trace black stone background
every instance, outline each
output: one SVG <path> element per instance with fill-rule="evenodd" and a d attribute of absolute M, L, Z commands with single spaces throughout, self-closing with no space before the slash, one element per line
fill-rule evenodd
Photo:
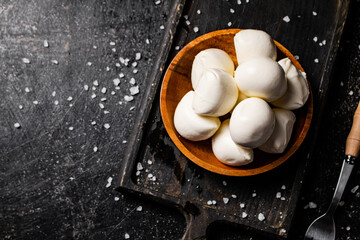
<path fill-rule="evenodd" d="M 185 229 L 185 219 L 177 211 L 149 201 L 116 192 L 112 186 L 106 187 L 108 178 L 116 175 L 116 159 L 121 159 L 126 140 L 131 133 L 141 93 L 154 60 L 151 53 L 158 50 L 162 34 L 159 26 L 166 21 L 171 2 L 163 0 L 161 5 L 148 4 L 138 1 L 123 1 L 121 5 L 113 1 L 56 1 L 0 1 L 0 57 L 0 97 L 0 239 L 124 239 L 127 232 L 131 239 L 180 239 Z M 325 211 L 330 202 L 340 169 L 343 156 L 345 139 L 351 126 L 351 117 L 359 99 L 360 66 L 359 62 L 360 44 L 360 1 L 352 1 L 333 76 L 333 80 L 314 156 L 308 169 L 293 226 L 289 239 L 301 239 L 308 225 L 314 219 Z M 338 239 L 359 239 L 359 213 L 360 191 L 351 194 L 350 189 L 360 184 L 358 166 L 354 171 L 343 197 L 344 205 L 339 208 L 336 215 Z M 211 239 L 269 239 L 227 224 L 214 224 L 207 230 Z M 120 56 L 128 57 L 132 63 L 136 52 L 141 52 L 142 57 L 137 66 L 139 72 L 134 75 L 132 67 L 118 69 L 114 64 Z M 130 77 L 135 77 L 140 92 L 131 103 L 124 101 L 124 95 L 129 95 Z M 120 85 L 120 90 L 115 89 L 112 81 L 121 71 L 126 75 Z M 83 84 L 92 86 L 95 79 L 100 82 L 96 90 L 83 91 Z M 316 209 L 303 209 L 310 201 L 318 204 Z M 133 23 L 147 25 L 140 29 L 129 28 Z M 98 108 L 101 97 L 106 97 L 104 109 Z M 31 64 L 25 64 L 20 60 L 24 57 L 30 58 Z M 41 46 L 46 38 L 49 42 L 49 49 Z M 116 48 L 125 41 L 129 48 Z M 20 129 L 13 128 L 16 121 L 22 125 Z M 107 94 L 100 93 L 102 86 L 107 88 Z M 51 59 L 59 60 L 59 65 L 51 64 Z M 107 122 L 111 126 L 108 130 L 102 126 Z M 115 14 L 123 14 L 124 18 L 117 18 Z M 115 46 L 110 46 L 109 41 L 117 42 Z M 29 87 L 31 91 L 27 94 L 24 87 Z M 91 92 L 98 96 L 92 100 Z M 70 96 L 74 97 L 72 101 L 66 100 Z M 96 144 L 98 152 L 92 151 Z M 142 206 L 142 211 L 137 211 L 138 206 Z M 59 101 L 59 105 L 54 104 L 55 99 Z M 92 62 L 92 66 L 87 66 L 87 62 Z M 145 38 L 152 44 L 146 44 Z M 107 65 L 111 71 L 105 71 Z M 36 106 L 34 100 L 40 101 Z M 18 104 L 24 105 L 20 110 Z M 105 115 L 104 110 L 111 112 Z M 90 123 L 95 120 L 96 126 Z"/>

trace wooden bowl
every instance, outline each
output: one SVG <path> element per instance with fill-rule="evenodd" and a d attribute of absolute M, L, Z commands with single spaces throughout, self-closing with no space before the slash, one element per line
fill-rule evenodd
<path fill-rule="evenodd" d="M 166 129 L 170 137 L 179 150 L 188 158 L 196 164 L 212 172 L 224 175 L 233 176 L 248 176 L 263 173 L 272 169 L 278 166 L 289 158 L 299 147 L 303 141 L 309 129 L 313 110 L 313 103 L 311 89 L 309 98 L 305 106 L 294 112 L 297 118 L 291 138 L 287 148 L 282 154 L 270 154 L 262 152 L 259 150 L 254 150 L 254 161 L 247 165 L 239 167 L 228 166 L 220 162 L 212 152 L 211 139 L 197 142 L 187 140 L 179 135 L 175 129 L 173 120 L 176 107 L 179 102 L 188 91 L 192 90 L 191 79 L 191 74 L 192 64 L 195 57 L 200 51 L 210 48 L 218 48 L 223 50 L 229 54 L 236 66 L 238 65 L 235 52 L 234 41 L 234 36 L 242 29 L 227 29 L 208 33 L 197 38 L 185 46 L 175 57 L 170 64 L 165 74 L 161 88 L 160 105 L 161 115 Z M 279 43 L 275 41 L 278 52 L 278 60 L 285 57 L 290 58 L 294 65 L 299 69 L 304 71 L 300 64 L 288 50 Z"/>

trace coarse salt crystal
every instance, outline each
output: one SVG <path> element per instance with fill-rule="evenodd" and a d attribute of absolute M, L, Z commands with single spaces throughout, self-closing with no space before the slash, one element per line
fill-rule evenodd
<path fill-rule="evenodd" d="M 241 0 L 237 0 L 237 4 L 240 5 L 241 5 Z"/>
<path fill-rule="evenodd" d="M 93 149 L 94 152 L 97 152 L 98 151 L 98 147 L 96 146 L 94 146 Z"/>
<path fill-rule="evenodd" d="M 149 160 L 146 162 L 150 165 L 152 165 L 153 162 L 150 160 Z"/>
<path fill-rule="evenodd" d="M 132 108 L 131 106 L 129 110 L 131 111 L 135 109 L 135 106 L 132 106 Z"/>
<path fill-rule="evenodd" d="M 120 63 L 115 63 L 116 68 L 117 67 L 121 67 Z"/>
<path fill-rule="evenodd" d="M 309 202 L 309 204 L 308 204 L 310 209 L 312 209 L 317 208 L 317 204 L 313 202 Z"/>
<path fill-rule="evenodd" d="M 120 79 L 119 78 L 115 78 L 114 80 L 113 78 L 113 82 L 115 86 L 118 86 L 120 83 Z"/>
<path fill-rule="evenodd" d="M 123 140 L 122 143 L 127 143 L 127 141 L 125 140 Z"/>
<path fill-rule="evenodd" d="M 84 85 L 84 90 L 87 91 L 89 90 L 89 86 L 88 85 Z"/>
<path fill-rule="evenodd" d="M 109 111 L 105 110 L 104 109 L 104 114 L 106 114 L 111 113 Z"/>
<path fill-rule="evenodd" d="M 284 186 L 283 184 L 281 187 L 282 190 L 285 190 L 286 188 L 285 184 Z"/>
<path fill-rule="evenodd" d="M 235 13 L 235 10 L 231 8 L 230 9 L 230 13 Z"/>
<path fill-rule="evenodd" d="M 242 212 L 242 218 L 246 218 L 248 215 L 246 212 Z"/>
<path fill-rule="evenodd" d="M 185 21 L 188 26 L 192 23 L 188 20 Z"/>
<path fill-rule="evenodd" d="M 145 40 L 146 44 L 150 44 L 150 40 L 148 39 Z"/>
<path fill-rule="evenodd" d="M 116 201 L 119 201 L 120 198 L 118 197 L 114 197 L 115 202 Z"/>
<path fill-rule="evenodd" d="M 222 184 L 225 186 L 227 186 L 227 182 L 225 181 L 226 180 L 222 181 Z"/>
<path fill-rule="evenodd" d="M 142 206 L 138 206 L 136 209 L 136 211 L 142 211 Z"/>
<path fill-rule="evenodd" d="M 110 49 L 114 52 L 116 52 L 116 48 L 114 48 Z"/>
<path fill-rule="evenodd" d="M 99 104 L 100 108 L 103 109 L 105 108 L 104 104 L 100 103 Z"/>
<path fill-rule="evenodd" d="M 138 63 L 136 62 L 134 62 L 130 65 L 132 65 L 132 67 L 136 67 Z"/>
<path fill-rule="evenodd" d="M 96 125 L 96 121 L 92 121 L 91 123 L 92 125 Z"/>
<path fill-rule="evenodd" d="M 87 66 L 92 66 L 92 62 L 87 62 Z"/>
<path fill-rule="evenodd" d="M 141 53 L 139 52 L 138 51 L 135 55 L 135 60 L 140 60 L 141 58 Z"/>
<path fill-rule="evenodd" d="M 124 73 L 120 72 L 122 73 L 119 73 L 119 77 L 122 78 L 126 77 L 125 76 Z"/>
<path fill-rule="evenodd" d="M 239 205 L 241 209 L 245 208 L 245 204 L 244 203 L 240 203 L 240 205 Z"/>
<path fill-rule="evenodd" d="M 56 60 L 51 60 L 51 64 L 52 63 L 56 65 L 58 65 L 60 63 Z"/>
<path fill-rule="evenodd" d="M 130 94 L 133 95 L 135 95 L 139 93 L 139 86 L 137 85 L 138 86 L 134 86 L 129 89 L 130 90 Z"/>
<path fill-rule="evenodd" d="M 351 92 L 350 90 L 348 94 L 351 96 L 352 96 L 354 92 L 351 90 Z"/>
<path fill-rule="evenodd" d="M 93 45 L 93 49 L 97 49 L 97 46 L 95 45 Z"/>
<path fill-rule="evenodd" d="M 94 92 L 91 96 L 92 99 L 96 98 L 96 94 Z"/>
<path fill-rule="evenodd" d="M 22 58 L 23 63 L 28 64 L 30 64 L 30 60 L 27 58 Z"/>
<path fill-rule="evenodd" d="M 154 2 L 156 3 L 154 4 L 158 5 L 162 2 L 159 0 L 158 0 Z"/>
<path fill-rule="evenodd" d="M 110 128 L 110 124 L 106 123 L 104 124 L 104 128 L 109 129 Z"/>
<path fill-rule="evenodd" d="M 127 233 L 125 233 L 124 237 L 126 238 L 124 239 L 129 239 L 130 237 L 131 236 Z"/>
<path fill-rule="evenodd" d="M 232 22 L 228 22 L 227 26 L 228 25 L 229 28 L 232 24 Z"/>
<path fill-rule="evenodd" d="M 102 102 L 104 102 L 108 99 L 104 98 L 101 98 L 100 101 Z"/>
<path fill-rule="evenodd" d="M 99 82 L 96 80 L 94 81 L 93 82 L 94 87 L 95 86 L 99 86 Z"/>
<path fill-rule="evenodd" d="M 135 78 L 131 78 L 129 82 L 130 84 L 134 85 L 136 83 Z"/>
<path fill-rule="evenodd" d="M 199 8 L 197 11 L 197 14 L 201 14 L 201 10 Z"/>
<path fill-rule="evenodd" d="M 355 193 L 359 188 L 359 185 L 357 185 L 351 189 L 351 193 Z"/>
<path fill-rule="evenodd" d="M 233 194 L 230 196 L 235 199 L 237 198 L 237 195 Z"/>
<path fill-rule="evenodd" d="M 263 221 L 265 220 L 265 217 L 263 213 L 259 213 L 258 218 L 258 220 Z"/>
<path fill-rule="evenodd" d="M 71 125 L 69 128 L 70 132 L 71 131 L 74 129 Z"/>
<path fill-rule="evenodd" d="M 56 95 L 56 91 L 53 91 L 52 94 L 53 97 L 57 96 Z"/>
<path fill-rule="evenodd" d="M 111 46 L 115 46 L 115 42 L 111 41 L 110 44 Z"/>
<path fill-rule="evenodd" d="M 290 22 L 290 20 L 289 16 L 285 16 L 283 19 L 283 21 L 288 22 L 286 23 Z"/>
<path fill-rule="evenodd" d="M 107 91 L 107 90 L 104 86 L 101 90 L 101 91 L 104 95 Z"/>
<path fill-rule="evenodd" d="M 112 90 L 111 95 L 115 95 L 116 93 L 117 92 L 113 91 Z"/>
<path fill-rule="evenodd" d="M 160 25 L 160 29 L 162 30 L 165 29 L 164 25 Z"/>
<path fill-rule="evenodd" d="M 23 109 L 23 105 L 19 105 L 19 109 Z"/>
<path fill-rule="evenodd" d="M 226 205 L 229 201 L 229 198 L 223 198 L 223 201 Z"/>
<path fill-rule="evenodd" d="M 107 66 L 105 69 L 107 72 L 110 71 L 110 67 Z"/>
<path fill-rule="evenodd" d="M 346 229 L 348 231 L 350 231 L 351 227 L 350 229 L 350 226 L 347 226 Z"/>
<path fill-rule="evenodd" d="M 20 128 L 21 125 L 18 123 L 14 123 L 14 127 L 16 128 Z"/>
<path fill-rule="evenodd" d="M 286 197 L 284 197 L 279 198 L 283 201 L 287 200 L 284 198 Z"/>
<path fill-rule="evenodd" d="M 109 177 L 107 180 L 106 188 L 110 187 L 113 179 L 112 177 Z"/>
<path fill-rule="evenodd" d="M 317 12 L 313 11 L 312 14 L 315 16 L 317 16 Z"/>
<path fill-rule="evenodd" d="M 138 69 L 135 68 L 133 71 L 134 74 L 137 74 L 138 73 Z"/>
<path fill-rule="evenodd" d="M 55 105 L 58 105 L 59 103 L 58 99 L 57 101 L 56 99 L 54 102 Z"/>
<path fill-rule="evenodd" d="M 323 40 L 322 43 L 324 45 L 326 45 L 326 40 Z"/>
<path fill-rule="evenodd" d="M 208 200 L 207 203 L 208 205 L 212 205 L 212 201 L 210 200 Z"/>
<path fill-rule="evenodd" d="M 314 42 L 317 42 L 318 40 L 319 39 L 315 36 L 313 39 Z"/>
<path fill-rule="evenodd" d="M 125 95 L 124 98 L 125 101 L 129 102 L 133 100 L 135 98 L 132 96 Z"/>
<path fill-rule="evenodd" d="M 37 105 L 39 103 L 36 99 L 34 102 L 33 100 L 33 104 Z"/>
<path fill-rule="evenodd" d="M 137 168 L 135 168 L 139 171 L 143 170 L 143 167 L 141 163 L 139 161 L 137 164 Z"/>
<path fill-rule="evenodd" d="M 315 63 L 319 63 L 319 59 L 317 58 L 315 58 L 314 61 Z"/>
<path fill-rule="evenodd" d="M 30 90 L 27 86 L 25 89 L 26 94 L 27 93 L 31 92 L 30 91 Z"/>
<path fill-rule="evenodd" d="M 296 55 L 293 57 L 297 60 L 299 60 L 299 56 L 297 55 Z"/>
<path fill-rule="evenodd" d="M 46 49 L 47 48 L 49 47 L 49 44 L 47 40 L 44 40 L 43 45 Z"/>
<path fill-rule="evenodd" d="M 67 99 L 67 101 L 72 101 L 73 99 L 70 95 Z"/>
<path fill-rule="evenodd" d="M 197 26 L 193 28 L 193 30 L 196 34 L 199 30 L 199 29 Z"/>
<path fill-rule="evenodd" d="M 180 46 L 175 46 L 175 50 L 178 51 L 180 48 Z"/>
<path fill-rule="evenodd" d="M 212 205 L 216 205 L 217 201 L 216 203 L 216 200 L 212 200 Z"/>
<path fill-rule="evenodd" d="M 252 197 L 256 197 L 258 195 L 256 193 L 252 193 Z"/>

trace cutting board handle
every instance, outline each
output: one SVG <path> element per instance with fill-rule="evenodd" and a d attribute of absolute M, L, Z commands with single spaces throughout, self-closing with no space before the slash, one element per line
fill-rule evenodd
<path fill-rule="evenodd" d="M 346 141 L 346 148 L 345 152 L 347 156 L 348 155 L 355 157 L 358 157 L 360 149 L 360 102 L 354 114 L 353 120 L 352 127 Z"/>
<path fill-rule="evenodd" d="M 182 238 L 182 240 L 206 240 L 206 232 L 207 228 L 212 221 L 208 216 L 205 211 L 201 211 L 198 215 L 194 215 L 190 213 L 185 213 L 186 222 L 187 222 L 186 230 Z"/>

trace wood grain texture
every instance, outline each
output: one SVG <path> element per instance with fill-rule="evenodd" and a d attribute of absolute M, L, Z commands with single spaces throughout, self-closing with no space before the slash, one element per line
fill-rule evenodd
<path fill-rule="evenodd" d="M 358 157 L 360 149 L 360 102 L 357 107 L 354 114 L 352 126 L 349 134 L 346 141 L 346 145 L 345 154 L 348 155 L 355 157 Z"/>
<path fill-rule="evenodd" d="M 298 149 L 305 138 L 310 126 L 313 111 L 312 94 L 310 90 L 309 102 L 303 108 L 296 111 L 296 122 L 294 126 L 294 130 L 286 151 L 282 154 L 267 154 L 255 149 L 255 154 L 254 161 L 250 164 L 240 167 L 232 167 L 224 164 L 219 161 L 212 152 L 211 139 L 205 141 L 197 142 L 190 141 L 181 137 L 176 130 L 173 122 L 175 110 L 177 105 L 185 94 L 192 89 L 190 80 L 192 65 L 195 57 L 200 51 L 211 48 L 215 48 L 223 50 L 228 53 L 237 67 L 235 49 L 233 40 L 236 33 L 240 31 L 239 29 L 228 29 L 215 31 L 201 36 L 192 41 L 183 48 L 176 56 L 170 64 L 165 74 L 160 93 L 160 110 L 165 127 L 170 137 L 179 150 L 188 158 L 196 164 L 206 169 L 215 173 L 231 176 L 250 176 L 262 173 L 271 170 L 284 162 Z M 275 43 L 279 52 L 277 55 L 279 60 L 287 56 L 299 70 L 304 71 L 300 64 L 288 50 L 276 41 Z"/>

